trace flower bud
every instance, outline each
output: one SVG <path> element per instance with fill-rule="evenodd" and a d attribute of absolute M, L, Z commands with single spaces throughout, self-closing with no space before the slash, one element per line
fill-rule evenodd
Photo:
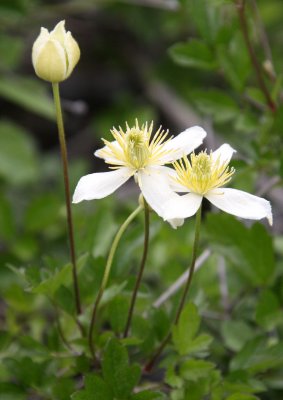
<path fill-rule="evenodd" d="M 69 77 L 80 58 L 80 50 L 78 44 L 73 38 L 70 32 L 65 30 L 65 21 L 60 21 L 50 33 L 46 28 L 41 28 L 40 34 L 33 45 L 32 52 L 32 62 L 36 73 L 39 78 L 54 83 L 61 82 Z"/>

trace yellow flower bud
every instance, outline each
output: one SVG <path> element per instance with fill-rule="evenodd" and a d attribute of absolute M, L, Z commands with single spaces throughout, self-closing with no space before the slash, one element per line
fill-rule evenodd
<path fill-rule="evenodd" d="M 44 80 L 54 83 L 61 82 L 69 77 L 80 58 L 80 50 L 78 45 L 72 36 L 70 32 L 65 30 L 65 21 L 60 21 L 50 33 L 46 28 L 41 28 L 40 34 L 34 43 L 32 50 L 32 62 L 37 76 Z"/>

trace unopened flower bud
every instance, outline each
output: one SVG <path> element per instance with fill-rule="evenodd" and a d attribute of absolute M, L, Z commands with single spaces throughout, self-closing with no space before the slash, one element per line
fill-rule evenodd
<path fill-rule="evenodd" d="M 40 34 L 34 43 L 32 51 L 32 62 L 37 76 L 44 80 L 54 83 L 57 83 L 63 81 L 69 77 L 80 58 L 80 50 L 78 45 L 72 36 L 71 32 L 65 30 L 65 21 L 60 21 L 50 33 L 46 28 L 41 28 Z"/>

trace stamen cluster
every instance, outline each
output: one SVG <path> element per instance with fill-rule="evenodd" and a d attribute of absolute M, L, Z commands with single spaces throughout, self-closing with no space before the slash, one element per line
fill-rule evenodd
<path fill-rule="evenodd" d="M 208 154 L 205 150 L 198 154 L 192 153 L 189 160 L 186 156 L 181 160 L 177 161 L 173 164 L 177 174 L 176 181 L 189 189 L 189 191 L 202 195 L 206 194 L 212 190 L 223 186 L 229 182 L 235 171 L 234 168 L 229 168 L 228 162 L 221 162 L 219 157 L 214 161 L 212 153 Z"/>
<path fill-rule="evenodd" d="M 98 152 L 99 156 L 105 157 L 107 163 L 114 165 L 112 168 L 119 168 L 123 166 L 129 167 L 135 170 L 139 170 L 144 168 L 149 165 L 160 164 L 159 161 L 161 157 L 173 151 L 172 150 L 168 151 L 164 147 L 166 143 L 172 139 L 168 138 L 168 131 L 164 131 L 161 126 L 152 137 L 153 123 L 149 125 L 146 123 L 140 127 L 137 120 L 135 126 L 130 128 L 126 122 L 126 128 L 125 132 L 120 126 L 118 131 L 115 127 L 111 131 L 115 141 L 111 142 L 103 139 L 105 147 Z"/>

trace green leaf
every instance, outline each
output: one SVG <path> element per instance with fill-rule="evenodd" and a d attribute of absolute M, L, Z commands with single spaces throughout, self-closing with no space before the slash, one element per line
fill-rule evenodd
<path fill-rule="evenodd" d="M 96 375 L 91 375 L 91 374 L 86 376 L 84 381 L 85 387 L 83 390 L 73 393 L 71 397 L 72 400 L 113 400 L 113 396 L 112 395 L 111 390 L 101 377 L 100 377 Z"/>
<path fill-rule="evenodd" d="M 265 339 L 259 338 L 255 338 L 247 343 L 241 351 L 232 359 L 230 367 L 232 371 L 243 369 L 248 371 L 253 374 L 276 368 L 283 366 L 283 344 L 281 343 L 275 344 L 277 345 L 268 346 Z"/>
<path fill-rule="evenodd" d="M 247 228 L 239 221 L 233 217 L 223 213 L 215 215 L 209 214 L 206 220 L 206 229 L 211 245 L 216 247 L 233 265 L 238 272 L 254 287 L 265 286 L 272 283 L 274 279 L 275 269 L 275 263 L 272 243 L 272 239 L 264 226 L 260 223 L 254 223 L 251 229 Z"/>
<path fill-rule="evenodd" d="M 25 77 L 15 76 L 10 77 L 1 75 L 0 80 L 0 96 L 22 107 L 27 110 L 35 113 L 39 115 L 48 119 L 55 120 L 55 112 L 52 97 L 48 94 L 46 84 L 35 78 L 29 78 Z"/>
<path fill-rule="evenodd" d="M 262 292 L 262 293 L 257 304 L 256 313 L 255 317 L 258 324 L 267 330 L 271 330 L 275 328 L 278 324 L 283 322 L 282 312 L 280 308 L 280 304 L 278 299 L 272 291 L 268 290 Z"/>
<path fill-rule="evenodd" d="M 40 284 L 36 286 L 31 288 L 31 293 L 45 294 L 49 296 L 53 296 L 55 292 L 59 289 L 59 287 L 68 281 L 71 276 L 71 272 L 72 268 L 71 264 L 67 264 L 58 271 L 57 271 L 51 276 L 45 280 L 43 280 Z"/>
<path fill-rule="evenodd" d="M 135 394 L 130 397 L 131 400 L 161 400 L 165 399 L 164 394 L 163 394 L 159 392 L 152 392 L 147 390 Z"/>
<path fill-rule="evenodd" d="M 179 321 L 177 325 L 173 327 L 173 332 L 172 337 L 174 345 L 176 349 L 180 355 L 184 355 L 196 353 L 201 352 L 207 350 L 213 339 L 210 335 L 205 334 L 201 334 L 196 336 L 199 329 L 200 323 L 200 318 L 196 306 L 192 303 L 188 303 L 184 308 L 181 314 Z"/>
<path fill-rule="evenodd" d="M 15 225 L 14 216 L 11 204 L 10 203 L 4 196 L 0 196 L 0 238 L 5 239 L 3 240 L 10 242 L 13 238 L 14 240 L 15 230 Z"/>
<path fill-rule="evenodd" d="M 217 6 L 217 1 L 213 0 L 189 0 L 188 3 L 188 10 L 191 16 L 193 22 L 197 28 L 201 36 L 209 43 L 213 43 L 217 35 L 219 28 L 219 9 Z"/>
<path fill-rule="evenodd" d="M 218 44 L 216 54 L 217 54 L 218 62 L 223 74 L 230 83 L 235 89 L 237 91 L 241 91 L 245 88 L 246 82 L 250 75 L 251 71 L 251 66 L 249 57 L 246 48 L 242 35 L 242 32 L 237 32 L 233 31 L 232 37 L 229 37 L 228 43 L 222 44 Z"/>
<path fill-rule="evenodd" d="M 187 354 L 193 354 L 205 351 L 208 349 L 213 340 L 213 337 L 207 334 L 200 334 L 193 340 L 191 342 L 188 346 L 187 349 Z"/>
<path fill-rule="evenodd" d="M 127 318 L 129 306 L 129 302 L 128 301 L 125 297 L 121 296 L 117 296 L 110 302 L 109 307 L 109 313 L 110 323 L 112 327 L 112 328 L 116 333 L 120 333 L 124 330 Z"/>
<path fill-rule="evenodd" d="M 186 361 L 181 364 L 180 369 L 180 375 L 185 379 L 191 381 L 196 381 L 200 379 L 200 378 L 204 378 L 208 376 L 210 373 L 215 367 L 216 366 L 212 363 L 207 361 L 191 359 Z"/>
<path fill-rule="evenodd" d="M 211 70 L 215 69 L 216 65 L 213 53 L 205 43 L 198 40 L 191 40 L 190 42 L 184 43 L 180 43 L 176 44 L 169 49 L 169 53 L 172 58 L 176 63 L 184 66 L 193 67 L 205 70 Z"/>
<path fill-rule="evenodd" d="M 107 344 L 102 363 L 102 368 L 104 380 L 111 388 L 115 398 L 116 397 L 119 399 L 127 399 L 138 382 L 140 378 L 140 367 L 136 365 L 129 366 L 129 363 L 127 351 L 119 342 L 117 339 L 113 338 Z"/>
<path fill-rule="evenodd" d="M 10 183 L 16 185 L 21 184 L 25 184 L 33 182 L 39 177 L 39 168 L 37 155 L 34 142 L 25 130 L 13 123 L 6 121 L 0 121 L 0 175 Z"/>
<path fill-rule="evenodd" d="M 259 398 L 250 394 L 239 393 L 235 393 L 232 395 L 225 399 L 228 400 L 259 400 Z"/>
<path fill-rule="evenodd" d="M 37 197 L 32 201 L 30 202 L 26 211 L 25 220 L 25 226 L 27 230 L 34 232 L 40 232 L 50 226 L 58 223 L 58 219 L 62 203 L 54 193 L 45 193 Z"/>
<path fill-rule="evenodd" d="M 58 306 L 62 308 L 64 311 L 73 316 L 74 315 L 75 307 L 75 303 L 73 291 L 70 290 L 70 289 L 63 285 L 61 285 L 55 293 L 55 300 Z"/>
<path fill-rule="evenodd" d="M 191 346 L 194 338 L 199 330 L 200 320 L 196 306 L 192 303 L 188 303 L 184 308 L 179 319 L 178 325 L 173 327 L 173 333 L 172 337 L 174 345 L 179 354 L 183 355 L 187 354 L 188 350 Z"/>
<path fill-rule="evenodd" d="M 203 91 L 193 91 L 193 100 L 196 105 L 202 113 L 207 114 L 213 116 L 214 120 L 222 123 L 227 122 L 232 120 L 238 116 L 240 112 L 238 106 L 234 100 L 234 99 L 224 92 L 214 89 L 215 90 Z"/>
<path fill-rule="evenodd" d="M 246 342 L 253 338 L 253 332 L 251 328 L 243 321 L 231 320 L 227 320 L 222 323 L 221 329 L 221 333 L 223 337 L 225 345 L 230 349 L 237 352 L 244 346 Z"/>

